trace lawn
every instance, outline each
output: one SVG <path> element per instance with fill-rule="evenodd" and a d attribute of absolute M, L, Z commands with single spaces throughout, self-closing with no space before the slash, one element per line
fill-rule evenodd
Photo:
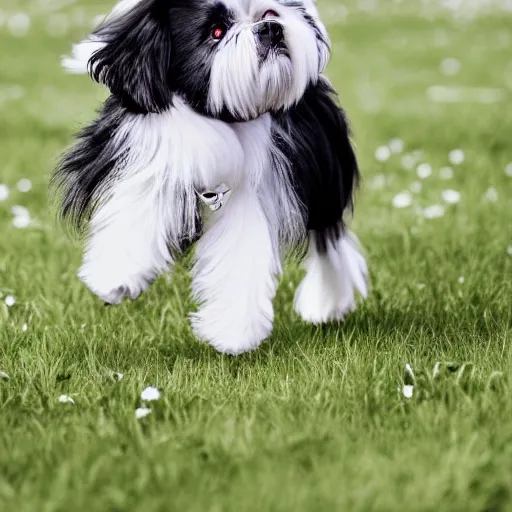
<path fill-rule="evenodd" d="M 323 510 L 512 511 L 512 133 L 512 13 L 509 2 L 389 0 L 318 0 L 333 39 L 334 55 L 328 72 L 351 118 L 363 175 L 353 226 L 368 252 L 372 283 L 371 296 L 344 325 L 305 326 L 292 312 L 291 301 L 300 276 L 296 262 L 289 263 L 276 301 L 277 318 L 273 336 L 258 352 L 231 359 L 194 340 L 185 318 L 192 305 L 188 292 L 187 260 L 135 302 L 107 309 L 76 279 L 81 247 L 55 220 L 54 211 L 48 205 L 47 186 L 51 166 L 76 129 L 92 118 L 105 92 L 85 77 L 67 76 L 59 69 L 59 56 L 89 29 L 92 18 L 107 9 L 106 1 L 2 0 L 0 15 L 0 185 L 0 218 L 0 508 L 1 512 Z M 135 410 L 143 405 L 140 394 L 147 386 L 158 386 L 161 399 L 146 403 L 152 414 L 137 420 Z M 61 394 L 70 397 L 75 403 L 60 403 Z"/>

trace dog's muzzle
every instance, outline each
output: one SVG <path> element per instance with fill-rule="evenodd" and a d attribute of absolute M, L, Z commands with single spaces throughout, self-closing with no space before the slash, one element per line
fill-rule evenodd
<path fill-rule="evenodd" d="M 273 20 L 263 21 L 252 27 L 257 40 L 260 57 L 263 61 L 267 57 L 272 50 L 280 50 L 285 49 L 284 38 L 284 30 L 282 25 L 280 22 Z"/>

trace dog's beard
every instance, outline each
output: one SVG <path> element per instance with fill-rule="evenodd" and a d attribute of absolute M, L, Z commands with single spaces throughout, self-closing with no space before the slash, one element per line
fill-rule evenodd
<path fill-rule="evenodd" d="M 234 33 L 224 41 L 212 63 L 208 101 L 209 113 L 218 117 L 226 114 L 238 121 L 245 121 L 256 118 L 265 113 L 289 108 L 301 99 L 308 85 L 316 83 L 327 62 L 329 51 L 328 42 L 321 40 L 309 24 L 303 20 L 300 15 L 289 15 L 279 19 L 285 34 L 285 38 L 282 47 L 269 49 L 262 57 L 259 44 L 251 26 L 247 26 Z"/>
<path fill-rule="evenodd" d="M 226 112 L 238 120 L 248 120 L 253 119 L 271 110 L 283 108 L 293 103 L 295 99 L 293 94 L 294 80 L 292 63 L 288 57 L 280 54 L 269 54 L 265 61 L 260 63 L 257 58 L 245 60 L 245 66 L 233 70 L 234 65 L 230 63 L 229 56 L 225 61 L 218 59 L 218 71 L 219 79 L 212 77 L 209 98 L 209 107 L 214 116 L 218 116 Z"/>

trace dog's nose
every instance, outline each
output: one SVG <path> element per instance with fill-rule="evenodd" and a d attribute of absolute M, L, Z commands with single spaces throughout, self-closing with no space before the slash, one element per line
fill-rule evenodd
<path fill-rule="evenodd" d="M 260 43 L 264 48 L 272 48 L 278 45 L 283 41 L 284 37 L 284 33 L 282 25 L 277 21 L 264 21 L 260 23 L 255 27 L 257 36 Z"/>

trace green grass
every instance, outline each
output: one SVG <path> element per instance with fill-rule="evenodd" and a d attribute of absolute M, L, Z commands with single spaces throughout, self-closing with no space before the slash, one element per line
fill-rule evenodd
<path fill-rule="evenodd" d="M 185 318 L 191 306 L 185 263 L 171 277 L 162 277 L 139 301 L 107 309 L 76 279 L 81 250 L 55 222 L 47 203 L 47 181 L 54 161 L 78 126 L 91 119 L 104 93 L 85 78 L 65 76 L 58 68 L 58 57 L 88 29 L 81 21 L 107 9 L 106 2 L 84 2 L 61 9 L 75 20 L 62 36 L 52 37 L 46 32 L 48 2 L 4 1 L 3 11 L 25 10 L 33 15 L 29 35 L 16 39 L 0 26 L 0 181 L 12 189 L 8 200 L 0 203 L 0 290 L 17 298 L 12 309 L 0 302 L 0 368 L 11 380 L 0 380 L 0 508 L 2 512 L 199 510 L 490 511 L 512 510 L 512 259 L 506 252 L 512 241 L 512 181 L 503 171 L 512 158 L 512 76 L 510 14 L 493 11 L 460 22 L 431 2 L 427 14 L 420 14 L 420 2 L 380 3 L 377 11 L 357 10 L 355 1 L 346 2 L 350 13 L 344 22 L 336 0 L 321 1 L 335 45 L 329 73 L 352 120 L 364 177 L 353 225 L 368 252 L 373 284 L 371 296 L 345 324 L 318 328 L 305 325 L 292 313 L 291 300 L 300 275 L 294 262 L 288 267 L 276 301 L 277 317 L 273 336 L 258 352 L 231 359 L 194 340 Z M 400 154 L 381 164 L 374 159 L 375 148 L 401 136 L 408 152 L 419 149 L 434 169 L 410 208 L 393 209 L 392 198 L 418 178 L 402 167 Z M 498 103 L 431 103 L 425 89 L 434 84 L 500 88 L 504 98 Z M 447 207 L 443 218 L 424 220 L 415 209 L 442 202 L 441 192 L 448 187 L 462 194 L 460 204 Z M 156 384 L 163 393 L 149 417 L 135 420 L 142 389 Z M 439 171 L 453 148 L 463 148 L 466 158 L 450 182 L 439 179 Z M 12 227 L 11 206 L 26 205 L 37 223 L 24 231 Z M 401 393 L 406 362 L 417 373 L 414 397 L 408 400 Z M 460 74 L 448 78 L 438 71 L 444 57 L 461 59 Z M 31 178 L 34 188 L 24 195 L 14 188 L 19 178 Z M 496 203 L 482 200 L 489 186 L 498 190 Z M 434 377 L 435 362 L 455 363 Z M 58 403 L 61 393 L 73 397 L 75 405 Z M 21 86 L 25 96 L 12 99 L 12 86 Z M 385 175 L 385 187 L 375 188 L 375 175 Z M 114 372 L 124 372 L 124 380 L 115 381 Z"/>

